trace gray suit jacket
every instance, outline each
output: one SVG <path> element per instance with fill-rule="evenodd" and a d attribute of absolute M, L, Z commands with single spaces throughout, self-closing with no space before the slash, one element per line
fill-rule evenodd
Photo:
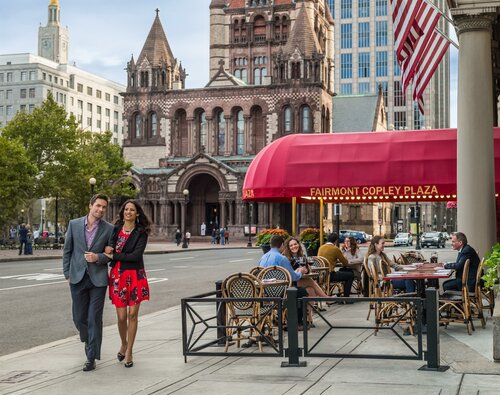
<path fill-rule="evenodd" d="M 88 271 L 90 279 L 95 286 L 100 287 L 108 286 L 108 265 L 109 259 L 103 254 L 105 246 L 110 245 L 113 231 L 113 225 L 103 220 L 100 221 L 95 237 L 91 246 L 87 249 L 85 238 L 85 217 L 70 220 L 65 238 L 63 253 L 63 272 L 66 279 L 70 279 L 71 284 L 76 284 L 80 282 L 84 276 L 85 272 Z M 84 257 L 85 251 L 97 253 L 98 257 L 98 261 L 94 263 L 87 263 Z"/>

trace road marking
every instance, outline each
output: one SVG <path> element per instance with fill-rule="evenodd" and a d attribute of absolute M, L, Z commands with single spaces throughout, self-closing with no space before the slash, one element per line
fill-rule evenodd
<path fill-rule="evenodd" d="M 167 269 L 162 268 L 164 269 L 154 269 L 146 270 L 147 273 L 158 271 L 163 271 Z"/>
<path fill-rule="evenodd" d="M 62 268 L 46 268 L 48 269 L 44 269 L 42 270 L 49 271 L 55 271 L 62 270 Z"/>
<path fill-rule="evenodd" d="M 240 262 L 245 261 L 252 261 L 255 259 L 251 259 L 250 258 L 246 259 L 240 259 L 227 261 L 230 263 Z"/>
<path fill-rule="evenodd" d="M 189 268 L 189 266 L 175 266 L 172 268 L 179 268 L 180 269 Z"/>
<path fill-rule="evenodd" d="M 4 288 L 0 289 L 0 291 L 2 291 L 18 289 L 26 288 L 35 287 L 47 285 L 51 285 L 63 283 L 67 283 L 66 279 L 65 281 L 61 281 L 48 283 L 34 284 L 21 286 L 15 287 Z"/>
<path fill-rule="evenodd" d="M 44 281 L 49 280 L 58 280 L 64 278 L 64 274 L 48 273 L 34 273 L 30 274 L 27 274 L 11 276 L 6 276 L 0 277 L 0 279 L 5 279 L 26 280 Z"/>
<path fill-rule="evenodd" d="M 151 284 L 161 282 L 168 281 L 168 278 L 148 278 L 148 284 Z"/>
<path fill-rule="evenodd" d="M 251 254 L 260 253 L 260 251 L 247 251 L 247 254 Z"/>
<path fill-rule="evenodd" d="M 170 258 L 169 261 L 184 260 L 190 259 L 194 259 L 196 257 L 183 257 L 181 258 Z"/>

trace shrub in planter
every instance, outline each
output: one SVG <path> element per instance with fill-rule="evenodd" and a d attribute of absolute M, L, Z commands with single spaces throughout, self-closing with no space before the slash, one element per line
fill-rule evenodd
<path fill-rule="evenodd" d="M 260 246 L 264 248 L 269 248 L 270 250 L 270 247 L 263 247 L 264 246 L 269 246 L 272 236 L 277 235 L 282 236 L 285 241 L 289 236 L 288 232 L 286 230 L 277 228 L 273 228 L 271 229 L 264 229 L 257 235 L 256 240 L 256 246 Z"/>
<path fill-rule="evenodd" d="M 500 261 L 500 244 L 497 243 L 492 249 L 492 250 L 486 257 L 485 262 L 485 266 L 483 278 L 484 282 L 484 287 L 492 289 L 497 292 L 500 291 L 499 279 Z"/>
<path fill-rule="evenodd" d="M 317 228 L 305 228 L 300 234 L 300 240 L 304 245 L 306 247 L 308 256 L 316 256 L 320 245 L 320 230 Z M 323 237 L 323 243 L 326 242 L 326 235 L 324 232 Z"/>

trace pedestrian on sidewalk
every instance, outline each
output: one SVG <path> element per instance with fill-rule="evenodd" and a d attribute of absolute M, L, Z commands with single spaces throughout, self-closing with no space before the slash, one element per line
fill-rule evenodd
<path fill-rule="evenodd" d="M 190 243 L 191 233 L 190 234 L 189 229 L 185 234 L 187 244 L 189 247 Z"/>
<path fill-rule="evenodd" d="M 221 245 L 225 245 L 225 230 L 222 226 L 220 229 L 220 243 Z"/>
<path fill-rule="evenodd" d="M 212 237 L 211 244 L 216 244 L 216 231 L 214 227 L 212 230 Z"/>
<path fill-rule="evenodd" d="M 224 236 L 225 240 L 225 244 L 229 244 L 229 232 L 227 226 L 225 229 Z"/>
<path fill-rule="evenodd" d="M 113 226 L 103 219 L 108 206 L 109 198 L 101 193 L 91 197 L 88 215 L 69 222 L 64 244 L 63 255 L 63 272 L 70 285 L 72 304 L 73 320 L 80 336 L 80 340 L 85 343 L 85 351 L 87 359 L 83 367 L 83 371 L 90 371 L 96 368 L 95 360 L 101 357 L 103 307 L 108 283 L 108 258 L 104 253 L 105 247 L 110 245 L 113 230 Z"/>
<path fill-rule="evenodd" d="M 216 232 L 215 234 L 216 244 L 220 244 L 220 238 L 221 234 L 220 233 L 220 229 L 217 227 L 215 231 Z"/>
<path fill-rule="evenodd" d="M 24 223 L 23 222 L 20 226 L 19 235 L 19 240 L 20 244 L 19 251 L 19 255 L 22 255 L 23 251 L 23 247 L 24 249 L 26 246 L 28 233 L 28 229 L 26 227 Z"/>
<path fill-rule="evenodd" d="M 178 227 L 175 234 L 175 238 L 177 246 L 179 246 L 181 242 L 182 238 L 182 234 L 179 228 Z"/>
<path fill-rule="evenodd" d="M 30 225 L 26 225 L 27 233 L 26 244 L 25 242 L 24 253 L 26 255 L 31 255 L 33 254 L 32 250 L 33 236 L 33 232 L 32 234 Z"/>
<path fill-rule="evenodd" d="M 127 200 L 122 206 L 113 231 L 112 244 L 114 252 L 105 254 L 112 260 L 109 284 L 109 296 L 116 309 L 118 330 L 121 341 L 121 346 L 117 356 L 118 361 L 124 361 L 124 365 L 127 369 L 133 366 L 133 349 L 138 327 L 138 318 L 140 303 L 145 300 L 149 300 L 150 291 L 144 267 L 144 261 L 143 257 L 150 231 L 150 222 L 139 203 L 134 200 Z"/>

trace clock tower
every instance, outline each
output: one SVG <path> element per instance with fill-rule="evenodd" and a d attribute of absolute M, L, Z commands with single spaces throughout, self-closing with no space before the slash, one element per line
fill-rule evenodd
<path fill-rule="evenodd" d="M 46 27 L 39 26 L 38 43 L 38 55 L 58 63 L 61 64 L 67 64 L 68 60 L 68 48 L 69 40 L 68 29 L 60 26 L 60 9 L 58 0 L 50 0 L 48 8 L 48 22 Z"/>

